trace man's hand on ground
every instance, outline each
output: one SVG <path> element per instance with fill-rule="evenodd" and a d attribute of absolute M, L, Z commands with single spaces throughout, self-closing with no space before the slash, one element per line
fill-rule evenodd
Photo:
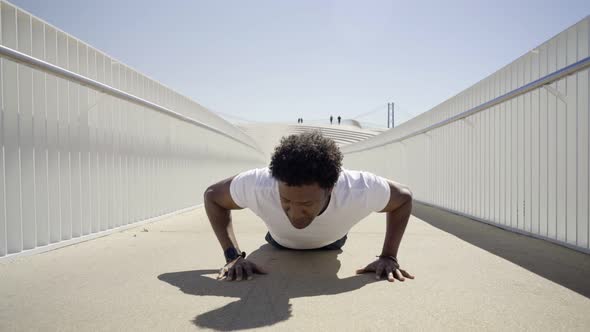
<path fill-rule="evenodd" d="M 357 274 L 361 274 L 369 272 L 376 272 L 376 279 L 380 280 L 382 276 L 386 276 L 389 282 L 394 282 L 395 278 L 401 281 L 405 281 L 405 278 L 414 279 L 415 277 L 404 270 L 400 269 L 398 264 L 394 260 L 387 258 L 380 258 L 365 267 L 356 271 Z"/>
<path fill-rule="evenodd" d="M 217 279 L 220 280 L 232 281 L 251 280 L 255 273 L 260 274 L 264 274 L 268 273 L 254 263 L 253 262 L 239 256 L 237 259 L 227 264 L 221 269 Z"/>

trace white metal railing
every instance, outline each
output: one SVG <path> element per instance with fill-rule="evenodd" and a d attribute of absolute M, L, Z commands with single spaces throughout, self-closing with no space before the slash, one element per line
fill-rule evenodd
<path fill-rule="evenodd" d="M 94 89 L 121 99 L 132 102 L 141 106 L 145 106 L 162 113 L 207 129 L 229 138 L 237 142 L 248 146 L 254 149 L 260 149 L 252 143 L 243 142 L 243 136 L 241 139 L 228 134 L 220 130 L 215 127 L 173 111 L 169 109 L 131 94 L 112 87 L 106 84 L 101 83 L 68 70 L 33 57 L 10 48 L 0 45 L 0 56 L 8 58 L 18 63 L 53 74 L 57 76 L 81 85 L 90 87 Z"/>
<path fill-rule="evenodd" d="M 346 167 L 370 170 L 410 186 L 416 200 L 510 230 L 550 241 L 590 254 L 590 140 L 589 71 L 590 16 L 582 20 L 483 80 L 430 110 L 399 126 L 380 135 L 342 148 Z"/>
<path fill-rule="evenodd" d="M 88 239 L 186 210 L 201 204 L 203 190 L 214 181 L 248 168 L 261 166 L 267 160 L 251 138 L 235 127 L 196 103 L 7 2 L 0 2 L 0 258 L 42 251 Z"/>
<path fill-rule="evenodd" d="M 355 153 L 402 141 L 421 134 L 426 133 L 440 127 L 447 125 L 451 123 L 468 117 L 474 114 L 485 110 L 525 94 L 541 87 L 544 87 L 565 77 L 587 69 L 590 65 L 590 57 L 587 57 L 562 69 L 560 69 L 545 76 L 484 103 L 473 108 L 465 111 L 422 129 L 417 130 L 411 133 L 398 138 L 392 139 L 385 142 L 360 148 L 352 145 L 346 149 L 346 153 Z M 371 142 L 363 142 L 369 144 Z"/>

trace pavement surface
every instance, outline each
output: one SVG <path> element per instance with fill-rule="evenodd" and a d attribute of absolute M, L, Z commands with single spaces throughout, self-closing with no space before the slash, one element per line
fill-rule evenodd
<path fill-rule="evenodd" d="M 415 280 L 397 281 L 375 280 L 374 275 L 355 275 L 355 270 L 368 264 L 381 249 L 385 228 L 385 214 L 372 214 L 353 228 L 342 251 L 321 251 L 301 252 L 277 250 L 264 243 L 265 227 L 261 220 L 248 210 L 233 211 L 234 227 L 241 249 L 248 252 L 248 257 L 268 270 L 269 275 L 257 275 L 253 280 L 238 282 L 215 281 L 215 276 L 223 261 L 221 250 L 208 222 L 204 209 L 200 208 L 147 225 L 41 254 L 0 261 L 0 331 L 116 331 L 131 330 L 168 331 L 269 329 L 291 331 L 311 330 L 376 331 L 408 330 L 549 331 L 590 331 L 590 256 L 547 242 L 512 233 L 427 206 L 416 203 L 400 249 L 399 259 L 402 267 L 416 276 Z"/>

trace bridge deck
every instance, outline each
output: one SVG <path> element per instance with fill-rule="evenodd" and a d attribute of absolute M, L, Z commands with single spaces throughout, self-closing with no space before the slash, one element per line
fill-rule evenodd
<path fill-rule="evenodd" d="M 222 262 L 220 249 L 202 208 L 144 226 L 42 254 L 17 258 L 1 262 L 0 270 L 0 330 L 164 330 L 177 331 L 210 328 L 223 330 L 253 328 L 276 328 L 290 330 L 371 330 L 390 331 L 396 329 L 428 330 L 587 330 L 590 325 L 590 261 L 589 256 L 550 243 L 511 233 L 416 203 L 400 252 L 401 265 L 415 275 L 417 279 L 404 282 L 375 281 L 370 275 L 355 276 L 354 271 L 373 259 L 380 249 L 385 227 L 384 215 L 374 214 L 359 223 L 352 231 L 342 252 L 297 252 L 277 251 L 264 244 L 265 229 L 262 222 L 248 210 L 234 212 L 234 222 L 240 246 L 254 260 L 272 272 L 248 282 L 231 283 L 214 281 L 213 277 Z"/>

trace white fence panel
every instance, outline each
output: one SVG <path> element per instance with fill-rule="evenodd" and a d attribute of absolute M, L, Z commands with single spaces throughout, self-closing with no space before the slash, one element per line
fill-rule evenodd
<path fill-rule="evenodd" d="M 376 137 L 343 148 L 346 167 L 372 170 L 369 160 L 390 167 L 380 173 L 409 186 L 417 200 L 515 231 L 553 241 L 578 250 L 589 252 L 589 164 L 590 148 L 588 130 L 590 126 L 588 90 L 590 60 L 588 56 L 590 20 L 588 17 L 466 90 L 417 117 Z"/>
<path fill-rule="evenodd" d="M 253 140 L 237 128 L 185 97 L 131 69 L 88 45 L 6 2 L 0 1 L 0 44 L 2 48 L 0 59 L 0 223 L 0 257 L 16 254 L 39 247 L 35 252 L 104 234 L 110 230 L 202 204 L 202 193 L 212 182 L 245 169 L 264 165 L 265 157 L 255 145 Z"/>

